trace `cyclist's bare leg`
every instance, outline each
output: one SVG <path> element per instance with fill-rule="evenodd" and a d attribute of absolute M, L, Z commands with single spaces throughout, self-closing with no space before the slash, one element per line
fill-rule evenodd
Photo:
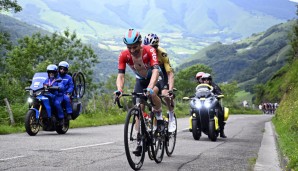
<path fill-rule="evenodd" d="M 157 120 L 161 120 L 163 119 L 162 117 L 161 104 L 161 100 L 158 96 L 157 94 L 158 94 L 159 89 L 155 86 L 153 89 L 154 93 L 151 95 L 152 101 L 154 105 L 153 107 L 153 111 L 156 115 Z"/>
<path fill-rule="evenodd" d="M 139 125 L 139 120 L 136 116 L 135 121 L 136 119 L 135 129 L 137 132 L 138 134 L 140 129 L 139 130 L 140 123 Z M 141 105 L 141 109 L 142 113 L 145 111 L 145 107 L 142 103 Z"/>
<path fill-rule="evenodd" d="M 173 103 L 172 99 L 171 99 L 168 97 L 164 97 L 164 99 L 166 103 L 168 110 L 169 114 L 169 118 L 170 120 L 174 119 L 174 106 L 171 104 Z M 164 96 L 168 96 L 168 91 L 170 90 L 164 89 L 162 91 L 162 95 Z"/>

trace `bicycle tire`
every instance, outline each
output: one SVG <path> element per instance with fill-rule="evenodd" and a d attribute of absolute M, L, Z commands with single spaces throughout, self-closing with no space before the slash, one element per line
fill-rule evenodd
<path fill-rule="evenodd" d="M 78 98 L 82 98 L 84 96 L 86 87 L 85 87 L 86 85 L 85 78 L 82 72 L 75 72 L 72 77 L 73 78 L 74 88 L 74 96 Z"/>
<path fill-rule="evenodd" d="M 153 136 L 153 119 L 150 119 L 149 125 L 150 123 L 150 129 L 152 130 L 148 131 L 149 135 L 149 139 L 147 139 L 151 142 L 150 143 L 149 142 L 147 146 L 148 150 L 148 156 L 150 160 L 154 160 L 153 151 L 152 152 L 153 146 L 152 148 L 153 144 L 153 138 L 152 140 Z M 151 111 L 150 116 L 150 118 L 153 118 L 154 115 Z"/>
<path fill-rule="evenodd" d="M 164 135 L 160 134 L 155 131 L 155 133 L 153 133 L 152 140 L 151 150 L 153 155 L 154 161 L 157 163 L 161 163 L 163 159 L 165 148 L 165 140 Z M 155 119 L 155 115 L 154 117 L 153 115 L 152 124 L 156 118 Z"/>
<path fill-rule="evenodd" d="M 126 117 L 124 128 L 124 141 L 125 151 L 128 162 L 130 166 L 133 170 L 139 170 L 142 166 L 144 161 L 145 155 L 145 149 L 146 143 L 144 139 L 144 138 L 139 139 L 140 142 L 142 146 L 142 150 L 140 156 L 136 156 L 133 152 L 137 146 L 138 144 L 138 135 L 136 130 L 135 127 L 137 125 L 136 120 L 137 117 L 141 111 L 137 108 L 133 108 L 129 110 Z M 142 135 L 142 131 L 138 131 L 141 133 Z"/>
<path fill-rule="evenodd" d="M 165 150 L 168 157 L 169 157 L 173 154 L 175 147 L 176 143 L 177 129 L 177 120 L 175 115 L 176 129 L 175 131 L 171 133 L 170 131 L 169 133 L 167 128 L 166 137 Z M 169 116 L 168 117 L 169 119 Z"/>

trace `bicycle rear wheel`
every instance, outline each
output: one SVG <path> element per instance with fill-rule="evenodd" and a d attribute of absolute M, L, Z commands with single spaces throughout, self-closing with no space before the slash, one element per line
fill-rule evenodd
<path fill-rule="evenodd" d="M 82 72 L 75 72 L 72 77 L 73 78 L 74 88 L 74 96 L 78 98 L 82 98 L 84 96 L 85 92 L 85 88 L 86 84 L 85 86 L 86 82 L 85 84 L 85 78 Z"/>
<path fill-rule="evenodd" d="M 166 134 L 166 139 L 165 139 L 166 141 L 165 148 L 167 156 L 168 156 L 170 157 L 173 153 L 175 148 L 176 140 L 177 131 L 177 127 L 176 125 L 176 130 L 173 132 L 168 132 L 168 128 Z M 177 126 L 177 120 L 175 115 L 175 120 Z"/>
<path fill-rule="evenodd" d="M 124 142 L 126 155 L 128 162 L 132 169 L 137 170 L 139 170 L 142 166 L 144 161 L 145 155 L 145 144 L 141 129 L 138 127 L 140 127 L 138 119 L 139 113 L 141 112 L 138 108 L 133 108 L 128 111 L 124 127 Z M 137 155 L 132 152 L 138 147 L 136 146 L 141 145 L 142 149 L 140 154 Z"/>
<path fill-rule="evenodd" d="M 156 163 L 160 163 L 163 159 L 165 146 L 165 134 L 164 132 L 158 133 L 160 132 L 155 131 L 153 135 L 152 142 L 151 150 L 153 155 L 153 157 Z M 153 122 L 153 124 L 155 119 L 156 121 L 156 119 L 154 116 Z"/>

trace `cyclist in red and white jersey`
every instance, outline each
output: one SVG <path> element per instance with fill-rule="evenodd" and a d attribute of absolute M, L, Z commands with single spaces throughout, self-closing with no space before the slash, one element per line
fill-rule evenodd
<path fill-rule="evenodd" d="M 149 46 L 142 45 L 142 40 L 141 36 L 139 32 L 133 29 L 129 29 L 125 35 L 123 40 L 127 47 L 127 49 L 121 52 L 118 59 L 118 74 L 116 83 L 117 87 L 117 91 L 115 92 L 120 92 L 120 97 L 122 93 L 124 85 L 126 65 L 128 65 L 136 75 L 136 84 L 134 88 L 134 92 L 141 93 L 143 92 L 143 89 L 147 89 L 149 95 L 151 95 L 154 105 L 153 109 L 157 115 L 157 120 L 162 120 L 161 111 L 161 100 L 157 95 L 163 86 L 163 81 L 162 83 L 163 76 L 161 71 L 159 65 L 155 49 L 153 47 Z"/>
<path fill-rule="evenodd" d="M 157 131 L 164 131 L 164 125 L 161 108 L 161 101 L 157 94 L 161 92 L 163 85 L 163 75 L 160 69 L 157 57 L 156 50 L 150 46 L 142 45 L 142 38 L 140 32 L 133 29 L 129 29 L 125 35 L 122 41 L 127 45 L 127 49 L 121 52 L 118 59 L 118 74 L 116 82 L 117 90 L 113 93 L 121 97 L 123 90 L 125 79 L 125 75 L 126 65 L 128 65 L 136 75 L 136 83 L 134 88 L 134 92 L 142 93 L 144 89 L 147 89 L 148 95 L 150 95 L 154 104 L 153 108 L 157 121 Z M 136 156 L 141 150 L 141 148 L 137 148 L 135 151 Z"/>

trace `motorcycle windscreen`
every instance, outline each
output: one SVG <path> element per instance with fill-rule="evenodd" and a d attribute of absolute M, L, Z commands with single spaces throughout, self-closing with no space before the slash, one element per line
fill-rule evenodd
<path fill-rule="evenodd" d="M 30 87 L 33 90 L 37 90 L 43 88 L 43 85 L 45 81 L 48 77 L 48 76 L 47 72 L 38 72 L 40 73 L 35 73 L 32 80 L 32 83 Z"/>
<path fill-rule="evenodd" d="M 212 95 L 212 92 L 207 88 L 200 88 L 198 89 L 197 89 L 195 94 L 197 98 L 198 97 L 199 98 L 204 97 L 208 97 Z"/>

